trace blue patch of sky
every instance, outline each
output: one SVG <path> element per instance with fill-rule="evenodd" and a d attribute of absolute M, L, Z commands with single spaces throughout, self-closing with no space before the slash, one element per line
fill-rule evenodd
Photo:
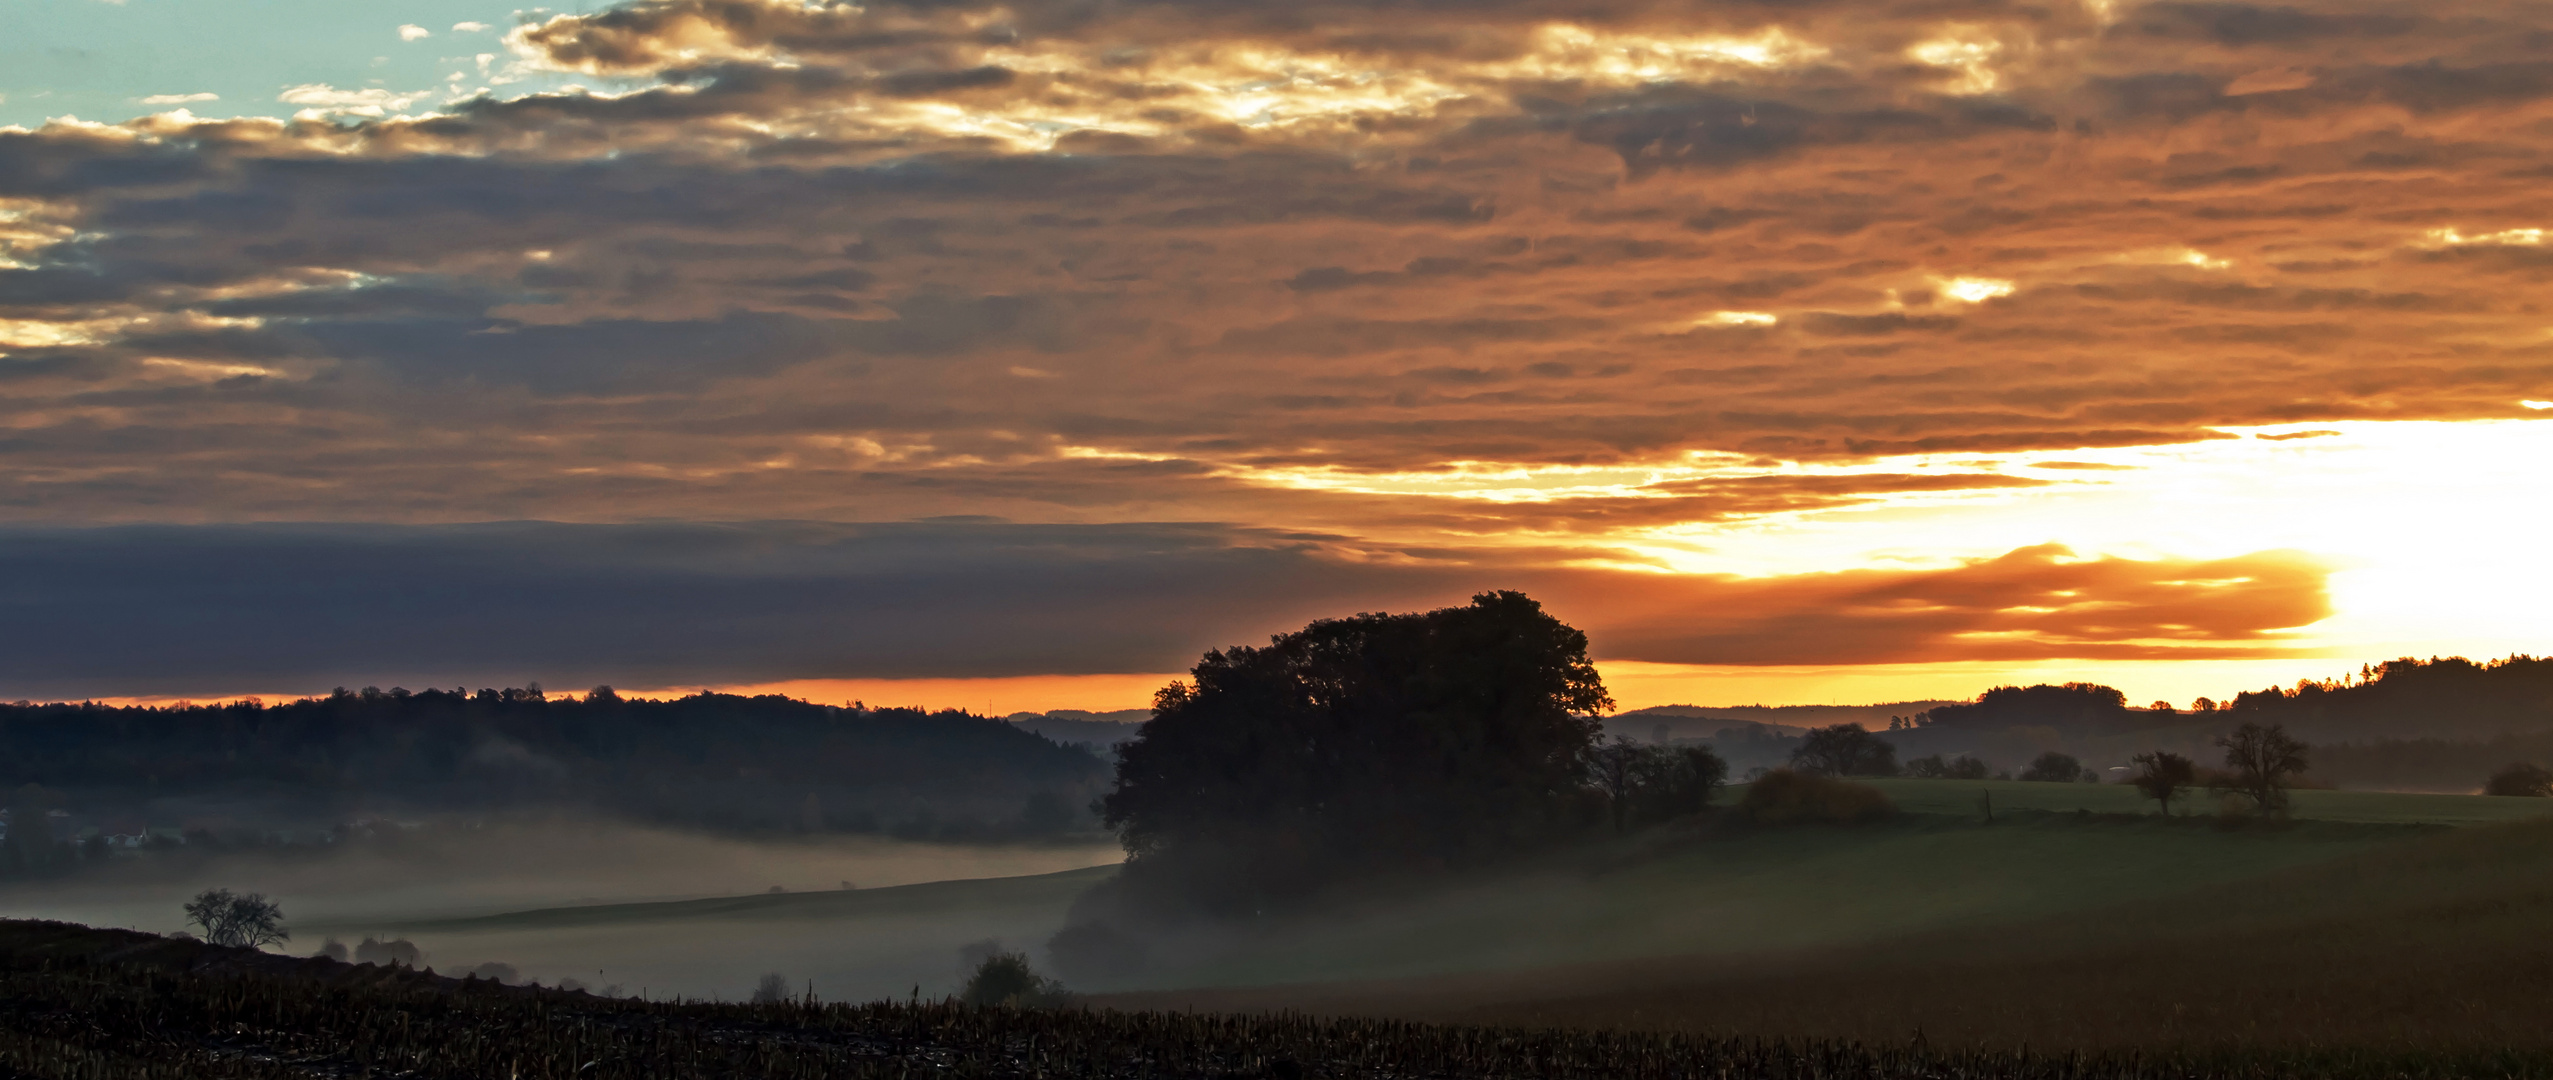
<path fill-rule="evenodd" d="M 0 0 L 0 124 L 33 127 L 58 116 L 112 122 L 182 107 L 201 117 L 289 116 L 305 105 L 282 100 L 297 87 L 329 87 L 333 96 L 304 91 L 301 98 L 349 101 L 369 90 L 409 101 L 406 112 L 424 112 L 484 86 L 503 98 L 583 80 L 545 74 L 501 84 L 483 75 L 478 57 L 494 53 L 487 74 L 500 75 L 512 59 L 500 42 L 503 34 L 525 18 L 548 18 L 553 9 L 512 7 L 468 0 Z M 571 0 L 556 10 L 572 13 L 581 9 Z M 454 29 L 474 22 L 486 30 Z"/>

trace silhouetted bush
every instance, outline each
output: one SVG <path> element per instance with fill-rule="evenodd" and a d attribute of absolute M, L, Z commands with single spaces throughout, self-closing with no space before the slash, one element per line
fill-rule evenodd
<path fill-rule="evenodd" d="M 2073 756 L 2054 751 L 2050 751 L 2042 754 L 2021 772 L 2018 779 L 2024 781 L 2074 783 L 2082 777 L 2084 769 L 2079 760 Z"/>
<path fill-rule="evenodd" d="M 1809 730 L 1791 756 L 1792 768 L 1800 772 L 1828 776 L 1862 776 L 1889 777 L 1898 773 L 1894 746 L 1855 724 L 1840 723 L 1835 725 Z"/>
<path fill-rule="evenodd" d="M 2485 794 L 2496 796 L 2553 797 L 2553 772 L 2540 765 L 2522 762 L 2508 765 L 2492 774 L 2485 787 Z"/>
<path fill-rule="evenodd" d="M 1988 778 L 1990 770 L 1986 762 L 1969 755 L 1962 755 L 1955 759 L 1946 761 L 1937 753 L 1905 762 L 1901 775 L 1918 779 L 1980 780 Z"/>
<path fill-rule="evenodd" d="M 766 973 L 760 977 L 751 995 L 751 1002 L 757 1004 L 776 1004 L 789 999 L 790 989 L 787 979 L 777 972 Z"/>
<path fill-rule="evenodd" d="M 1894 808 L 1880 791 L 1868 785 L 1785 769 L 1775 769 L 1749 785 L 1736 810 L 1747 820 L 1760 824 L 1777 825 L 1817 822 L 1845 824 L 1865 821 L 1888 815 Z"/>
<path fill-rule="evenodd" d="M 965 1003 L 981 1007 L 1039 1008 L 1063 1004 L 1069 996 L 1060 984 L 1035 972 L 1024 954 L 1016 952 L 997 952 L 981 961 L 967 982 L 960 996 Z"/>

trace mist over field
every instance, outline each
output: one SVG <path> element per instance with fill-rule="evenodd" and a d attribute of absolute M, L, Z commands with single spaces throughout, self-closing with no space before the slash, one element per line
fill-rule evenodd
<path fill-rule="evenodd" d="M 1033 844 L 948 844 L 858 835 L 751 839 L 645 827 L 589 816 L 557 815 L 480 821 L 439 820 L 344 848 L 160 853 L 163 857 L 111 863 L 67 879 L 0 883 L 0 903 L 13 915 L 166 932 L 183 929 L 182 901 L 208 887 L 262 893 L 282 903 L 294 938 L 280 950 L 308 956 L 332 936 L 351 948 L 364 937 L 406 938 L 424 950 L 423 963 L 455 974 L 489 961 L 514 965 L 523 977 L 694 996 L 738 996 L 767 970 L 815 981 L 827 997 L 880 996 L 921 982 L 927 992 L 945 992 L 958 975 L 960 946 L 990 937 L 1029 943 L 1053 932 L 1051 920 L 1002 907 L 851 922 L 821 913 L 763 915 L 738 921 L 689 919 L 678 932 L 640 921 L 558 931 L 452 925 L 453 920 L 537 909 L 733 897 L 788 899 L 946 880 L 1034 875 L 1115 864 L 1124 853 L 1104 836 Z"/>

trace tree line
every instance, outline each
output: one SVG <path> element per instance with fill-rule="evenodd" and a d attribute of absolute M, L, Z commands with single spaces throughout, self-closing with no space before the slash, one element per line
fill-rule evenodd
<path fill-rule="evenodd" d="M 2553 658 L 2517 655 L 2480 663 L 2462 657 L 2404 658 L 2361 667 L 2359 673 L 2338 679 L 2301 681 L 2293 687 L 2272 687 L 2237 694 L 2225 707 L 2244 720 L 2327 732 L 2351 738 L 2397 736 L 2413 731 L 2429 737 L 2489 738 L 2508 732 L 2553 730 Z"/>
<path fill-rule="evenodd" d="M 575 696 L 549 695 L 536 686 L 509 689 L 339 690 L 325 697 L 270 704 L 254 701 L 152 708 L 88 704 L 0 705 L 0 791 L 38 786 L 49 806 L 13 809 L 14 832 L 29 836 L 48 808 L 67 808 L 94 822 L 150 817 L 156 805 L 175 800 L 249 802 L 325 826 L 358 814 L 543 807 L 587 808 L 647 822 L 740 832 L 889 832 L 928 838 L 1006 837 L 1090 827 L 1085 805 L 1106 782 L 1106 764 L 1084 748 L 1062 745 L 999 720 L 957 711 L 828 706 L 777 696 L 746 697 L 705 692 L 668 700 L 629 698 L 603 687 Z"/>
<path fill-rule="evenodd" d="M 2288 809 L 2290 788 L 2310 768 L 2309 747 L 2276 724 L 2245 722 L 2214 741 L 2224 753 L 2224 769 L 2205 777 L 2190 757 L 2160 749 L 2131 757 L 2133 771 L 2127 779 L 2169 814 L 2174 801 L 2196 787 L 2239 798 L 2253 811 L 2276 814 Z M 1796 771 L 1819 776 L 1982 780 L 1990 777 L 1987 764 L 1966 755 L 1946 762 L 1938 754 L 1897 765 L 1894 746 L 1878 734 L 1848 723 L 1810 730 L 1792 754 L 1792 766 Z M 2099 776 L 2071 755 L 2048 750 L 2021 771 L 2018 780 L 2061 783 L 2098 782 Z M 2534 766 L 2511 766 L 2493 779 L 2494 787 L 2511 787 L 2507 794 L 2553 793 L 2553 773 Z"/>

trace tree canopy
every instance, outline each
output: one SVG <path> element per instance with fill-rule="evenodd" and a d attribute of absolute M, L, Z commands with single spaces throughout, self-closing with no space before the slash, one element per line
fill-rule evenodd
<path fill-rule="evenodd" d="M 1941 706 L 1919 713 L 1914 721 L 1921 726 L 1980 731 L 1997 731 L 2017 726 L 2040 725 L 2095 731 L 2120 731 L 2139 726 L 2140 720 L 2128 710 L 2123 691 L 2098 684 L 2072 682 L 2059 685 L 2001 686 L 1987 690 L 1975 702 Z"/>
<path fill-rule="evenodd" d="M 1130 856 L 1129 874 L 1168 875 L 1208 904 L 1250 906 L 1373 868 L 1440 865 L 1472 861 L 1532 840 L 1566 821 L 1584 799 L 1588 761 L 1611 701 L 1586 653 L 1587 639 L 1520 592 L 1478 594 L 1469 605 L 1417 614 L 1368 614 L 1319 621 L 1260 646 L 1208 652 L 1186 681 L 1162 689 L 1142 736 L 1121 748 L 1114 790 L 1101 801 L 1107 823 L 1118 829 Z"/>

